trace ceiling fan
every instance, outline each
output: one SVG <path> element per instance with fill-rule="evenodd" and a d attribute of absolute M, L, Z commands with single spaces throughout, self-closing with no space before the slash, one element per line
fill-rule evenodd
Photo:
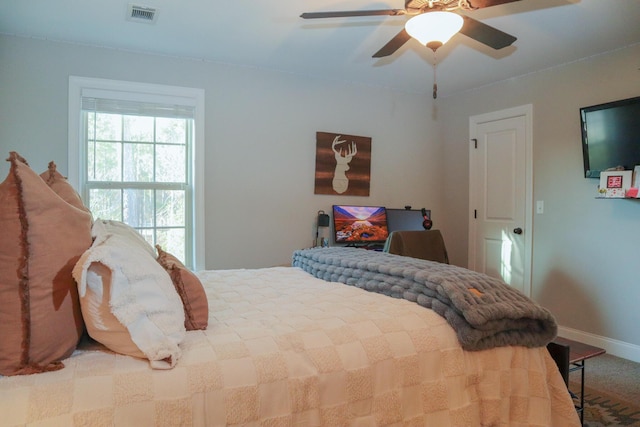
<path fill-rule="evenodd" d="M 501 49 L 511 45 L 517 38 L 465 15 L 460 15 L 452 12 L 459 10 L 469 11 L 513 2 L 521 0 L 405 0 L 405 9 L 318 12 L 304 13 L 299 16 L 305 19 L 370 16 L 387 15 L 391 16 L 406 15 L 414 16 L 407 23 L 406 27 L 395 36 L 384 46 L 372 56 L 376 58 L 386 57 L 394 53 L 412 37 L 418 39 L 421 43 L 434 51 L 456 33 L 459 32 L 494 49 Z M 443 24 L 443 19 L 452 18 L 458 21 L 456 26 L 451 29 L 446 40 L 437 39 L 427 40 L 436 36 L 417 34 L 423 31 L 433 30 Z"/>

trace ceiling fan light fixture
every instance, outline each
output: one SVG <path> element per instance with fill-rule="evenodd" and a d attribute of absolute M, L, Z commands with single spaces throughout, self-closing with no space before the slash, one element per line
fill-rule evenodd
<path fill-rule="evenodd" d="M 434 51 L 445 43 L 462 28 L 463 22 L 463 18 L 456 13 L 444 11 L 434 11 L 423 13 L 415 16 L 408 20 L 405 25 L 406 32 L 422 44 L 430 48 Z"/>

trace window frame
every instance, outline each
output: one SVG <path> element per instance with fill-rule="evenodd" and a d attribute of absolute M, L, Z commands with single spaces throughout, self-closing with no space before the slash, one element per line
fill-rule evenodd
<path fill-rule="evenodd" d="M 191 199 L 191 214 L 184 221 L 191 230 L 191 241 L 186 253 L 191 252 L 192 258 L 187 266 L 195 270 L 205 269 L 204 182 L 204 89 L 94 78 L 69 76 L 69 109 L 68 180 L 78 191 L 85 201 L 87 188 L 83 176 L 86 166 L 87 147 L 82 134 L 83 127 L 81 105 L 81 100 L 84 92 L 106 91 L 112 94 L 117 93 L 119 99 L 155 102 L 170 102 L 176 104 L 195 106 L 193 133 L 193 142 L 190 151 L 187 155 L 189 163 L 187 172 L 192 186 Z"/>

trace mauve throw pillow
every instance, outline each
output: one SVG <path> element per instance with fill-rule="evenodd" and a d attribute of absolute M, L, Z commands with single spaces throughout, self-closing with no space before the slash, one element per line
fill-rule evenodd
<path fill-rule="evenodd" d="M 24 159 L 15 152 L 11 152 L 8 160 L 11 164 L 8 176 L 0 185 L 0 228 L 2 232 L 0 243 L 0 375 L 28 374 L 61 369 L 64 365 L 59 361 L 71 355 L 84 331 L 76 285 L 71 273 L 74 265 L 81 255 L 91 244 L 91 214 L 85 210 L 70 204 L 53 191 L 38 174 L 32 170 Z"/>
<path fill-rule="evenodd" d="M 48 170 L 39 175 L 53 191 L 64 200 L 71 205 L 88 212 L 90 211 L 83 203 L 77 191 L 71 186 L 66 178 L 57 171 L 57 165 L 52 160 L 48 165 Z"/>
<path fill-rule="evenodd" d="M 207 328 L 209 314 L 207 297 L 201 282 L 195 274 L 185 267 L 183 263 L 173 255 L 167 252 L 163 251 L 160 245 L 156 245 L 158 252 L 158 256 L 157 260 L 160 264 L 169 274 L 175 287 L 177 292 L 181 299 L 184 307 L 185 317 L 185 326 L 186 330 L 203 330 Z"/>

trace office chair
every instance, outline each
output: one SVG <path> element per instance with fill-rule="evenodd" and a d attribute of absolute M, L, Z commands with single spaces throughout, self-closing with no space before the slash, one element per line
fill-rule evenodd
<path fill-rule="evenodd" d="M 385 243 L 383 250 L 384 252 L 416 258 L 434 261 L 448 264 L 449 260 L 442 234 L 439 230 L 421 230 L 417 231 L 395 231 L 391 233 Z"/>

